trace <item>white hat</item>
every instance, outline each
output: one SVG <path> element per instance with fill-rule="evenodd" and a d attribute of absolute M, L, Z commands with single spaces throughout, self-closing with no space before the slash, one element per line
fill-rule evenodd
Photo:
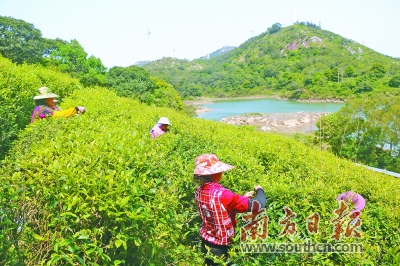
<path fill-rule="evenodd" d="M 159 124 L 163 124 L 172 125 L 169 121 L 170 120 L 166 117 L 161 117 L 158 121 L 157 123 Z"/>

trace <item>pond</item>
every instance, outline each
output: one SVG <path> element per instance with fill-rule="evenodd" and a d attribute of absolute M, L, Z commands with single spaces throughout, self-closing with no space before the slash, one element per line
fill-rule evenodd
<path fill-rule="evenodd" d="M 208 103 L 200 105 L 199 107 L 210 109 L 210 111 L 198 114 L 198 118 L 204 118 L 208 120 L 215 120 L 219 121 L 223 118 L 227 117 L 240 115 L 246 113 L 263 113 L 267 114 L 282 113 L 311 112 L 327 112 L 329 113 L 337 111 L 344 106 L 344 103 L 328 103 L 306 102 L 301 102 L 268 98 L 258 98 L 256 99 L 245 99 L 223 100 Z"/>

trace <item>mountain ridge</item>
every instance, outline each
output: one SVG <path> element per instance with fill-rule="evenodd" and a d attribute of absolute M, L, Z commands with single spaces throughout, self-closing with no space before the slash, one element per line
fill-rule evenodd
<path fill-rule="evenodd" d="M 248 40 L 237 47 L 219 56 L 208 59 L 201 58 L 191 61 L 184 61 L 167 58 L 161 59 L 144 66 L 150 73 L 163 79 L 172 84 L 181 93 L 188 97 L 195 97 L 204 95 L 222 97 L 258 94 L 279 93 L 288 98 L 303 98 L 307 96 L 297 91 L 307 91 L 311 98 L 346 98 L 361 93 L 368 93 L 374 91 L 390 91 L 398 94 L 397 88 L 393 88 L 388 85 L 391 79 L 400 73 L 400 59 L 384 55 L 352 40 L 310 24 L 300 23 L 284 28 L 277 22 L 265 32 Z"/>

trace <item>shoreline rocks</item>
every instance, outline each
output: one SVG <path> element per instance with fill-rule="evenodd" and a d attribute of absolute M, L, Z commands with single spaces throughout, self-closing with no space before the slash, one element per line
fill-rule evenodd
<path fill-rule="evenodd" d="M 218 122 L 235 125 L 248 125 L 257 127 L 260 131 L 282 133 L 290 134 L 299 133 L 314 133 L 317 129 L 316 123 L 321 116 L 330 114 L 326 112 L 297 112 L 295 113 L 277 113 L 271 114 L 257 113 L 245 114 L 223 118 Z M 216 100 L 223 100 L 221 99 L 200 99 L 196 100 L 188 101 L 184 103 L 194 105 L 196 108 L 196 114 L 199 114 L 211 111 L 213 109 L 200 106 L 207 103 L 211 103 Z M 278 97 L 270 97 L 282 100 L 288 100 L 300 102 L 321 103 L 344 103 L 346 100 L 334 99 L 314 99 L 296 100 Z M 261 98 L 269 98 L 265 96 L 252 96 L 248 97 L 242 97 L 238 99 Z"/>
<path fill-rule="evenodd" d="M 224 118 L 220 120 L 220 122 L 233 125 L 248 125 L 257 127 L 259 130 L 268 132 L 291 133 L 309 133 L 313 132 L 317 130 L 316 123 L 321 116 L 329 114 L 325 112 L 297 112 L 295 113 L 285 113 L 265 114 L 261 113 L 253 114 L 245 114 L 238 116 L 233 116 Z"/>
<path fill-rule="evenodd" d="M 210 108 L 198 108 L 195 110 L 196 114 L 199 114 L 209 112 L 213 109 Z"/>

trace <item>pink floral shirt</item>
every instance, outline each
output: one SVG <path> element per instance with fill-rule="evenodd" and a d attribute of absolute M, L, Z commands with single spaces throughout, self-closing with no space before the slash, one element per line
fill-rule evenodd
<path fill-rule="evenodd" d="M 165 133 L 160 127 L 159 124 L 156 124 L 152 129 L 150 132 L 151 136 L 153 139 Z"/>

